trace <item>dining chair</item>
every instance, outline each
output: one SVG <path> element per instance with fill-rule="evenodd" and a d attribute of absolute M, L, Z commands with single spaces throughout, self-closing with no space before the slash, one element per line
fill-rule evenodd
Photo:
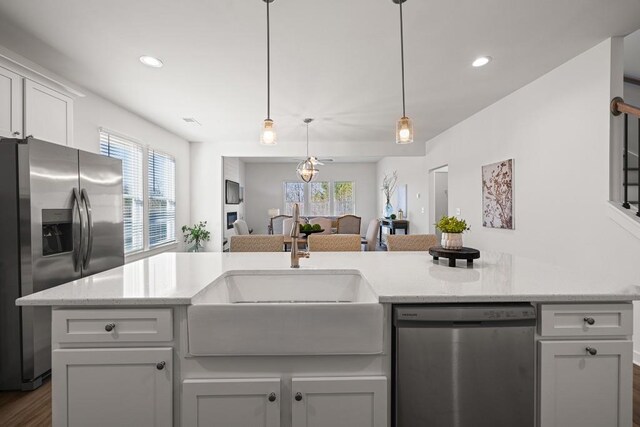
<path fill-rule="evenodd" d="M 282 252 L 284 244 L 284 235 L 234 235 L 230 237 L 230 252 Z"/>
<path fill-rule="evenodd" d="M 390 235 L 387 236 L 387 247 L 388 251 L 427 251 L 432 247 L 438 245 L 438 241 L 437 236 L 432 234 L 410 235 Z"/>
<path fill-rule="evenodd" d="M 289 215 L 278 215 L 271 218 L 270 217 L 269 226 L 269 234 L 283 234 L 283 221 L 288 218 L 293 218 Z"/>
<path fill-rule="evenodd" d="M 250 233 L 249 228 L 246 222 L 247 221 L 241 220 L 243 219 L 239 219 L 235 221 L 234 221 L 233 225 L 236 235 L 249 235 Z"/>
<path fill-rule="evenodd" d="M 331 252 L 354 251 L 361 251 L 361 239 L 359 234 L 341 234 L 343 235 L 335 234 L 328 235 L 320 234 L 311 234 L 308 239 L 308 247 L 310 252 Z"/>
<path fill-rule="evenodd" d="M 345 215 L 337 218 L 337 234 L 356 234 L 360 235 L 361 231 L 361 217 L 353 215 Z"/>
<path fill-rule="evenodd" d="M 367 230 L 366 235 L 362 237 L 361 244 L 365 245 L 365 251 L 375 251 L 376 249 L 377 242 L 379 230 L 380 221 L 377 219 L 372 219 L 369 223 Z"/>
<path fill-rule="evenodd" d="M 293 223 L 293 218 L 291 217 L 287 217 L 289 218 L 284 218 L 282 222 L 282 230 L 281 234 L 289 236 L 290 234 Z"/>
<path fill-rule="evenodd" d="M 330 218 L 322 217 L 314 217 L 309 220 L 309 224 L 313 225 L 315 224 L 319 224 L 324 231 L 316 234 L 332 234 L 332 221 Z"/>

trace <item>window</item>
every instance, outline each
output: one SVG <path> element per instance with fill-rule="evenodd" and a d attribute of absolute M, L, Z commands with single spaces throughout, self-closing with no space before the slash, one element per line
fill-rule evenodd
<path fill-rule="evenodd" d="M 299 203 L 301 215 L 310 216 L 328 216 L 332 215 L 339 216 L 347 214 L 355 214 L 355 182 L 351 181 L 337 181 L 332 183 L 327 181 L 321 181 L 317 182 L 306 183 L 298 182 L 284 182 L 284 213 L 288 215 L 292 215 L 292 207 L 294 203 Z"/>
<path fill-rule="evenodd" d="M 148 151 L 148 188 L 149 212 L 148 216 L 149 238 L 149 248 L 175 241 L 175 217 L 176 213 L 175 198 L 175 159 L 169 155 L 150 149 Z"/>
<path fill-rule="evenodd" d="M 293 207 L 294 203 L 298 203 L 300 206 L 300 212 L 301 214 L 305 212 L 304 208 L 305 194 L 305 183 L 297 182 L 284 182 L 284 206 L 285 214 L 292 215 L 293 211 Z"/>
<path fill-rule="evenodd" d="M 355 214 L 355 199 L 354 182 L 349 181 L 334 182 L 333 200 L 334 208 L 334 215 L 339 216 L 349 214 Z"/>
<path fill-rule="evenodd" d="M 309 189 L 310 193 L 309 202 L 308 215 L 313 216 L 327 216 L 331 214 L 330 203 L 330 182 L 313 182 L 309 184 Z"/>
<path fill-rule="evenodd" d="M 123 209 L 124 231 L 124 247 L 125 253 L 139 251 L 144 249 L 144 222 L 143 207 L 144 203 L 143 174 L 143 150 L 141 145 L 126 139 L 100 130 L 100 152 L 104 155 L 122 160 L 123 176 Z"/>
<path fill-rule="evenodd" d="M 101 129 L 100 134 L 100 154 L 122 160 L 123 174 L 123 200 L 124 248 L 125 254 L 129 254 L 147 249 L 151 249 L 164 244 L 175 242 L 176 238 L 175 162 L 174 157 L 150 148 L 146 149 L 141 144 L 130 139 Z"/>

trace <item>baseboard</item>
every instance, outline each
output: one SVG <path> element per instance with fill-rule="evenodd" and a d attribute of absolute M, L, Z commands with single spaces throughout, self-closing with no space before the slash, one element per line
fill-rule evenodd
<path fill-rule="evenodd" d="M 638 351 L 634 351 L 633 354 L 633 363 L 636 365 L 640 366 L 640 352 Z"/>

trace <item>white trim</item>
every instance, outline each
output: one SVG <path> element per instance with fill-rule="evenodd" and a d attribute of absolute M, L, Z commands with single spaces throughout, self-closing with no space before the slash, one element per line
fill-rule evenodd
<path fill-rule="evenodd" d="M 12 71 L 16 72 L 24 77 L 32 79 L 39 83 L 47 85 L 54 84 L 66 92 L 79 97 L 85 97 L 86 95 L 69 82 L 45 69 L 37 64 L 18 54 L 0 45 L 0 64 L 5 64 L 12 68 Z M 14 69 L 17 65 L 18 69 Z"/>
<path fill-rule="evenodd" d="M 636 365 L 640 366 L 640 352 L 634 350 L 633 353 L 633 363 Z"/>
<path fill-rule="evenodd" d="M 134 252 L 125 255 L 125 264 L 142 259 L 165 252 L 173 252 L 177 251 L 178 247 L 178 243 L 177 242 L 172 242 L 159 246 L 150 249 L 139 251 Z"/>
<path fill-rule="evenodd" d="M 622 208 L 619 203 L 612 202 L 608 201 L 607 204 L 607 216 L 637 238 L 640 239 L 640 217 L 636 216 L 637 211 L 635 208 L 627 209 Z"/>
<path fill-rule="evenodd" d="M 98 133 L 105 133 L 121 138 L 140 145 L 144 148 L 147 146 L 142 140 L 120 132 L 112 130 L 112 129 L 104 127 L 98 127 Z"/>

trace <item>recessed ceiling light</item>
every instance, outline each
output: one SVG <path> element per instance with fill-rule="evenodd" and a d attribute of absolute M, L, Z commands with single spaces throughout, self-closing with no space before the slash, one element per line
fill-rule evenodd
<path fill-rule="evenodd" d="M 489 63 L 492 59 L 491 57 L 487 56 L 481 56 L 474 60 L 472 64 L 473 67 L 481 67 Z"/>
<path fill-rule="evenodd" d="M 163 65 L 163 61 L 155 57 L 144 55 L 146 56 L 142 56 L 139 58 L 142 63 L 150 67 L 157 68 L 161 68 Z"/>

